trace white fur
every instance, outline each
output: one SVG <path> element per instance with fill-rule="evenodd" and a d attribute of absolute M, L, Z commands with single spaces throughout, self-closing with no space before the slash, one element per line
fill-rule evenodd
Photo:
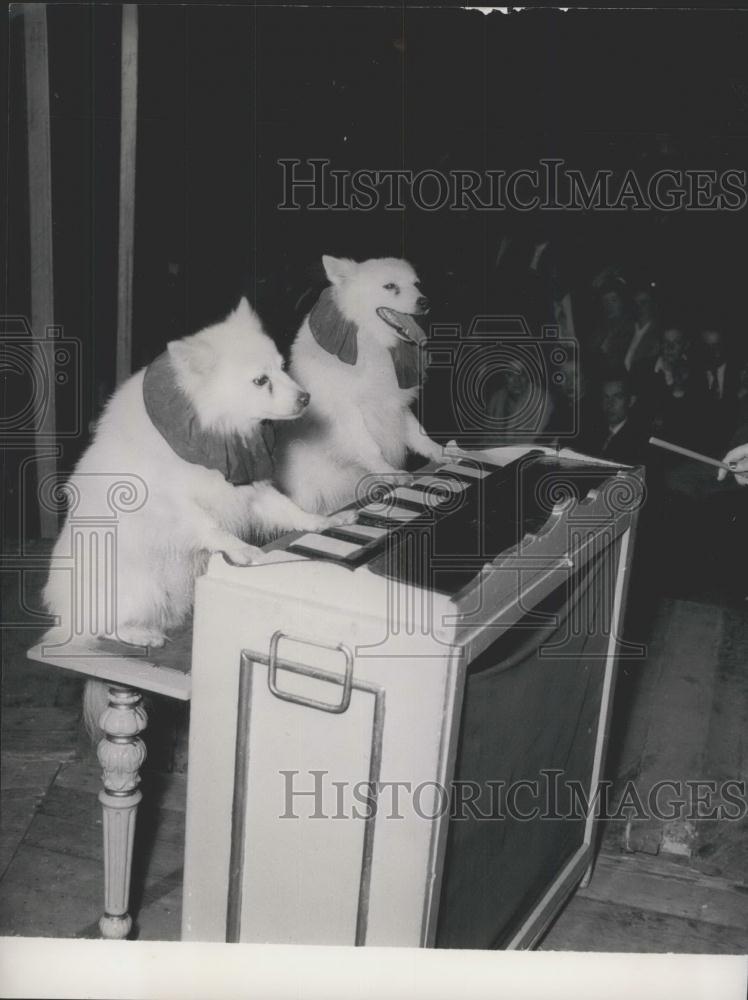
<path fill-rule="evenodd" d="M 301 420 L 282 429 L 278 444 L 278 481 L 285 492 L 307 511 L 328 512 L 354 500 L 359 482 L 369 474 L 392 474 L 403 468 L 408 449 L 431 460 L 443 460 L 443 449 L 428 437 L 410 408 L 419 389 L 399 389 L 389 350 L 397 341 L 396 332 L 377 315 L 376 308 L 386 306 L 404 313 L 417 313 L 420 291 L 416 272 L 408 262 L 394 258 L 371 259 L 361 263 L 324 256 L 323 262 L 336 302 L 344 316 L 357 324 L 358 363 L 348 365 L 318 345 L 305 318 L 292 348 L 290 370 L 295 380 L 311 393 L 311 403 Z M 394 283 L 398 290 L 384 288 Z"/>
<path fill-rule="evenodd" d="M 167 632 L 181 623 L 191 610 L 195 576 L 202 572 L 210 553 L 221 551 L 234 563 L 245 565 L 263 560 L 264 552 L 246 539 L 258 541 L 282 530 L 316 530 L 349 518 L 322 518 L 303 511 L 266 481 L 243 486 L 230 485 L 219 471 L 184 461 L 173 451 L 146 414 L 142 391 L 144 371 L 140 370 L 115 392 L 101 417 L 94 439 L 77 464 L 70 483 L 81 497 L 72 519 L 84 513 L 107 514 L 107 488 L 116 477 L 138 476 L 148 493 L 140 509 L 118 514 L 116 554 L 116 617 L 113 631 L 92 610 L 92 601 L 84 599 L 80 613 L 85 634 L 106 635 L 139 645 L 160 646 Z M 202 423 L 207 428 L 251 434 L 261 419 L 292 420 L 301 412 L 300 388 L 282 369 L 282 358 L 245 299 L 225 321 L 168 346 L 182 387 L 190 397 Z M 50 574 L 43 594 L 46 607 L 69 632 L 72 612 L 72 578 L 69 570 L 72 518 L 69 514 L 53 552 Z M 99 610 L 103 608 L 105 580 L 94 578 Z M 85 595 L 91 592 L 90 566 L 81 566 Z M 267 375 L 270 383 L 258 387 L 252 379 Z"/>

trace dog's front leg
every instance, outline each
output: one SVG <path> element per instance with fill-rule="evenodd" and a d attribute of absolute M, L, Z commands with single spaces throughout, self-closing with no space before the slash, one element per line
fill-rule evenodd
<path fill-rule="evenodd" d="M 443 447 L 430 438 L 412 411 L 408 411 L 406 419 L 405 436 L 408 449 L 413 452 L 435 462 L 443 462 L 449 460 Z"/>
<path fill-rule="evenodd" d="M 310 513 L 302 509 L 287 496 L 279 491 L 269 482 L 262 482 L 249 487 L 252 491 L 249 501 L 251 518 L 269 533 L 292 530 L 305 531 L 318 531 L 339 525 L 353 523 L 357 513 L 353 510 L 346 510 L 330 515 L 322 515 Z"/>
<path fill-rule="evenodd" d="M 385 476 L 402 475 L 402 470 L 398 469 L 389 463 L 384 456 L 381 449 L 369 430 L 360 409 L 356 407 L 351 407 L 345 411 L 344 417 L 337 417 L 338 434 L 340 438 L 340 447 L 335 450 L 343 456 L 351 450 L 351 442 L 355 442 L 355 466 L 363 468 L 368 474 Z M 346 437 L 341 437 L 344 432 Z"/>
<path fill-rule="evenodd" d="M 222 552 L 235 564 L 244 566 L 266 561 L 269 556 L 259 547 L 245 542 L 241 539 L 222 528 L 207 512 L 201 509 L 195 524 L 196 529 L 193 543 L 199 548 L 204 549 L 211 553 Z"/>

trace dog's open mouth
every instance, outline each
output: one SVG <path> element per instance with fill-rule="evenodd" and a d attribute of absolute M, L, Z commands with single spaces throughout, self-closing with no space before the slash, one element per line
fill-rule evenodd
<path fill-rule="evenodd" d="M 380 307 L 376 309 L 377 315 L 395 331 L 401 339 L 418 344 L 423 342 L 427 339 L 427 335 L 417 321 L 413 314 L 403 313 L 387 307 Z"/>

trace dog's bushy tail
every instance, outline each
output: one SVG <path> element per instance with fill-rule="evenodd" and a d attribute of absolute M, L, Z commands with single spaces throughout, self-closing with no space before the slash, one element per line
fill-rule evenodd
<path fill-rule="evenodd" d="M 83 696 L 83 723 L 92 743 L 97 744 L 104 737 L 104 733 L 99 724 L 102 715 L 107 707 L 109 698 L 108 691 L 108 685 L 104 682 L 97 680 L 86 680 Z"/>

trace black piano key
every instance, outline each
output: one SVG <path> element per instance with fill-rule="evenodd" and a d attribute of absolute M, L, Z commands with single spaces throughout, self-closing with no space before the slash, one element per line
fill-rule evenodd
<path fill-rule="evenodd" d="M 342 525 L 323 531 L 324 534 L 350 541 L 358 542 L 363 545 L 372 546 L 381 543 L 388 533 L 388 529 L 381 527 L 359 523 L 348 525 Z"/>

